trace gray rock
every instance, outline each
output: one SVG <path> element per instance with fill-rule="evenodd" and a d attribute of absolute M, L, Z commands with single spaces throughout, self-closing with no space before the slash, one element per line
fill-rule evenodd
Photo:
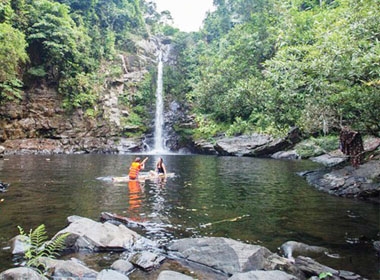
<path fill-rule="evenodd" d="M 300 157 L 296 151 L 294 150 L 290 150 L 292 151 L 280 151 L 276 153 L 274 153 L 271 157 L 275 159 L 286 159 L 293 160 L 300 159 Z"/>
<path fill-rule="evenodd" d="M 121 260 L 119 260 L 115 261 L 111 266 L 112 269 L 121 273 L 125 275 L 126 275 L 134 269 L 134 268 L 133 264 L 128 261 L 119 259 Z"/>
<path fill-rule="evenodd" d="M 380 176 L 380 160 L 371 160 L 361 165 L 356 169 L 351 166 L 347 166 L 340 169 L 326 170 L 322 170 L 304 173 L 308 183 L 320 190 L 335 195 L 345 197 L 353 197 L 371 200 L 375 202 L 379 203 L 380 184 L 377 180 Z"/>
<path fill-rule="evenodd" d="M 329 167 L 337 165 L 343 162 L 347 161 L 348 158 L 338 151 L 328 154 L 324 154 L 316 157 L 312 157 L 309 159 L 315 162 L 320 163 L 326 166 L 330 166 Z"/>
<path fill-rule="evenodd" d="M 324 272 L 328 272 L 334 275 L 338 275 L 338 271 L 334 269 L 324 265 L 320 264 L 314 260 L 308 257 L 298 256 L 295 260 L 295 264 L 303 271 L 308 275 L 312 275 L 317 276 L 321 273 Z"/>
<path fill-rule="evenodd" d="M 203 154 L 212 155 L 217 155 L 217 151 L 215 149 L 213 144 L 207 141 L 203 140 L 196 140 L 194 144 L 196 150 L 201 153 Z"/>
<path fill-rule="evenodd" d="M 154 268 L 159 266 L 161 262 L 165 261 L 165 257 L 157 255 L 157 254 L 151 252 L 145 251 L 141 252 L 139 252 L 132 255 L 129 259 L 130 262 L 135 265 L 147 271 L 151 270 Z"/>
<path fill-rule="evenodd" d="M 301 270 L 296 266 L 295 267 L 294 261 L 288 259 L 280 256 L 277 254 L 273 254 L 267 258 L 264 270 L 266 271 L 279 270 L 295 276 L 300 279 L 304 279 L 307 278 Z"/>
<path fill-rule="evenodd" d="M 105 270 L 100 271 L 100 272 L 97 276 L 96 280 L 129 280 L 129 278 L 125 275 L 118 272 L 114 270 L 105 269 L 107 270 Z"/>
<path fill-rule="evenodd" d="M 275 139 L 272 141 L 255 149 L 249 156 L 269 156 L 279 151 L 288 150 L 295 146 L 295 144 L 296 144 L 301 141 L 301 134 L 299 128 L 295 127 L 293 127 L 288 133 L 286 137 L 277 139 Z"/>
<path fill-rule="evenodd" d="M 323 254 L 328 252 L 328 249 L 323 247 L 315 246 L 311 246 L 307 244 L 299 242 L 293 241 L 288 241 L 281 245 L 280 250 L 283 255 L 287 258 L 293 260 L 293 257 L 300 255 L 309 257 L 318 255 Z"/>
<path fill-rule="evenodd" d="M 240 156 L 253 155 L 255 150 L 256 149 L 269 143 L 273 141 L 273 139 L 271 136 L 258 134 L 253 134 L 249 136 L 245 135 L 236 137 L 224 138 L 217 141 L 214 147 L 218 154 L 226 156 L 232 155 L 235 156 Z"/>
<path fill-rule="evenodd" d="M 12 268 L 0 273 L 0 279 L 3 280 L 16 280 L 14 279 L 21 280 L 47 280 L 47 278 L 43 276 L 34 270 L 30 268 L 23 267 L 20 267 L 16 268 Z"/>
<path fill-rule="evenodd" d="M 261 246 L 247 244 L 226 238 L 211 237 L 209 238 L 189 238 L 175 241 L 168 246 L 168 249 L 178 256 L 194 262 L 199 263 L 231 275 L 235 273 L 262 269 L 265 265 L 266 258 L 272 254 L 269 250 Z"/>
<path fill-rule="evenodd" d="M 243 273 L 238 273 L 229 278 L 229 280 L 296 280 L 300 279 L 292 275 L 286 273 L 282 271 L 276 270 L 278 271 L 251 271 Z"/>
<path fill-rule="evenodd" d="M 71 277 L 81 279 L 88 279 L 86 278 L 94 279 L 98 276 L 98 272 L 87 267 L 78 261 L 74 260 L 57 260 L 43 257 L 38 260 L 45 266 L 46 270 L 51 272 L 50 276 L 57 280 L 61 279 L 65 279 Z"/>
<path fill-rule="evenodd" d="M 24 255 L 26 251 L 30 248 L 29 239 L 27 236 L 21 235 L 17 235 L 17 236 L 11 239 L 10 241 L 11 245 L 10 244 L 12 254 L 15 255 Z"/>
<path fill-rule="evenodd" d="M 191 277 L 181 273 L 173 271 L 165 270 L 160 273 L 157 279 L 158 280 L 192 280 L 195 279 Z"/>
<path fill-rule="evenodd" d="M 121 138 L 117 146 L 117 151 L 122 154 L 130 152 L 133 152 L 140 151 L 143 145 L 142 141 L 140 139 L 136 139 L 130 138 L 129 139 L 125 138 Z"/>
<path fill-rule="evenodd" d="M 270 156 L 280 151 L 288 150 L 301 140 L 299 128 L 294 128 L 289 131 L 287 136 L 283 138 L 279 138 L 275 139 L 269 135 L 259 134 L 255 133 L 250 135 L 245 135 L 234 137 L 223 138 L 216 141 L 215 148 L 219 155 L 232 156 L 240 156 L 261 157 Z"/>
<path fill-rule="evenodd" d="M 295 259 L 295 265 L 299 267 L 306 275 L 317 276 L 321 274 L 321 273 L 325 273 L 327 272 L 332 274 L 329 279 L 340 280 L 340 279 L 351 280 L 361 280 L 366 279 L 361 276 L 352 272 L 341 270 L 336 270 L 334 269 L 321 264 L 312 259 L 308 257 L 307 257 L 300 256 Z"/>
<path fill-rule="evenodd" d="M 85 250 L 96 251 L 119 250 L 123 250 L 130 249 L 138 240 L 143 238 L 143 237 L 121 224 L 117 226 L 108 222 L 104 223 L 99 223 L 87 218 L 80 218 L 76 217 L 75 219 L 68 219 L 73 221 L 68 227 L 58 232 L 53 238 L 64 233 L 69 233 L 69 235 L 66 239 L 66 247 L 75 251 Z"/>
<path fill-rule="evenodd" d="M 75 215 L 73 215 L 68 217 L 67 216 L 67 221 L 69 224 L 72 223 L 76 222 L 83 218 L 83 217 Z"/>

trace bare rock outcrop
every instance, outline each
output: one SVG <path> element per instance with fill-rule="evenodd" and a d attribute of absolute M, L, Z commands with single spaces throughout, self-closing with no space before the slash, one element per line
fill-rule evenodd
<path fill-rule="evenodd" d="M 143 237 L 122 224 L 117 225 L 107 222 L 104 223 L 96 222 L 87 218 L 77 217 L 71 218 L 72 222 L 64 229 L 58 232 L 53 239 L 58 236 L 65 233 L 70 233 L 66 239 L 66 248 L 75 251 L 111 251 L 111 250 L 122 251 L 132 248 L 139 240 L 143 239 Z"/>
<path fill-rule="evenodd" d="M 264 268 L 266 258 L 272 254 L 269 250 L 261 246 L 247 244 L 226 238 L 219 238 L 212 237 L 208 238 L 200 238 L 182 239 L 174 242 L 168 246 L 169 251 L 173 252 L 175 255 L 193 262 L 200 263 L 207 266 L 231 275 L 235 273 L 243 272 L 253 270 L 259 270 Z"/>

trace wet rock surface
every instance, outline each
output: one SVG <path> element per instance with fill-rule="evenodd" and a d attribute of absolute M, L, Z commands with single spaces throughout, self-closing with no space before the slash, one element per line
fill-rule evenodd
<path fill-rule="evenodd" d="M 263 269 L 265 260 L 272 253 L 263 246 L 245 244 L 231 239 L 209 237 L 211 238 L 192 238 L 179 240 L 169 244 L 168 249 L 178 256 L 193 262 L 199 263 L 223 272 L 230 275 L 240 272 Z"/>
<path fill-rule="evenodd" d="M 355 168 L 351 166 L 346 166 L 341 168 L 329 169 L 323 169 L 315 171 L 307 172 L 303 174 L 308 182 L 310 184 L 320 190 L 333 195 L 345 197 L 358 198 L 372 201 L 380 204 L 380 160 L 371 160 Z"/>
<path fill-rule="evenodd" d="M 123 249 L 124 253 L 119 253 L 119 258 L 113 261 L 106 267 L 98 271 L 86 265 L 83 261 L 73 258 L 66 260 L 62 259 L 58 260 L 45 257 L 39 258 L 39 262 L 45 267 L 49 278 L 58 280 L 69 279 L 137 279 L 181 279 L 185 280 L 194 279 L 233 279 L 294 280 L 298 279 L 302 280 L 317 276 L 321 273 L 331 273 L 333 279 L 365 279 L 355 273 L 331 268 L 317 262 L 308 256 L 300 255 L 293 259 L 296 250 L 307 255 L 311 253 L 319 252 L 326 249 L 292 241 L 285 243 L 280 247 L 287 248 L 284 257 L 272 252 L 263 246 L 247 244 L 239 241 L 221 237 L 200 237 L 198 238 L 188 238 L 172 241 L 162 248 L 155 247 L 154 242 L 150 242 L 148 247 L 143 247 L 129 240 L 116 247 Z M 70 225 L 57 234 L 70 231 L 81 236 L 83 244 L 86 239 L 88 244 L 96 243 L 98 247 L 104 250 L 115 249 L 114 238 L 118 240 L 117 245 L 123 238 L 120 229 L 115 229 L 123 225 L 111 227 L 109 222 L 102 223 L 76 216 L 68 217 Z M 30 268 L 13 268 L 0 273 L 0 279 L 46 279 Z M 95 254 L 94 245 L 89 245 L 85 251 L 89 254 Z M 73 247 L 69 241 L 66 250 L 78 250 L 78 247 Z M 128 230 L 128 236 L 138 237 L 138 233 Z M 76 224 L 74 230 L 72 224 Z M 121 237 L 115 237 L 121 234 Z"/>
<path fill-rule="evenodd" d="M 9 269 L 1 273 L 0 274 L 0 279 L 5 280 L 25 279 L 32 280 L 45 280 L 49 279 L 45 277 L 40 274 L 36 271 L 30 268 L 22 267 L 17 267 L 19 268 L 15 268 Z"/>
<path fill-rule="evenodd" d="M 72 221 L 69 226 L 57 233 L 53 238 L 53 239 L 62 234 L 68 233 L 69 234 L 66 240 L 66 248 L 75 251 L 94 251 L 92 252 L 110 250 L 123 251 L 129 249 L 135 245 L 139 240 L 144 238 L 142 236 L 131 230 L 122 224 L 116 225 L 108 222 L 102 223 L 96 222 L 90 219 L 75 216 L 75 218 L 68 218 L 69 221 Z"/>
<path fill-rule="evenodd" d="M 204 140 L 195 141 L 195 150 L 201 153 L 221 155 L 222 156 L 236 156 L 259 157 L 269 157 L 279 152 L 292 148 L 297 143 L 301 140 L 299 128 L 294 128 L 289 131 L 287 136 L 283 138 L 274 138 L 269 135 L 255 133 L 250 135 L 245 135 L 233 137 L 223 137 L 215 139 L 215 143 L 213 144 Z"/>
<path fill-rule="evenodd" d="M 55 154 L 64 153 L 68 154 L 77 153 L 120 153 L 141 151 L 143 147 L 142 139 L 127 139 L 132 143 L 119 145 L 120 140 L 126 131 L 135 132 L 141 128 L 131 127 L 125 124 L 125 119 L 129 114 L 126 106 L 119 100 L 124 96 L 126 91 L 131 92 L 129 98 L 133 98 L 133 94 L 137 91 L 137 84 L 144 79 L 149 67 L 156 65 L 156 57 L 159 48 L 169 50 L 165 43 L 167 38 L 157 36 L 136 42 L 137 54 L 120 53 L 120 66 L 124 72 L 118 77 L 108 77 L 102 86 L 98 88 L 100 99 L 92 114 L 80 108 L 69 111 L 63 109 L 64 98 L 55 88 L 43 81 L 38 84 L 31 85 L 22 92 L 20 102 L 9 102 L 0 105 L 0 141 L 2 148 L 0 146 L 0 158 L 5 154 Z M 101 73 L 106 76 L 110 73 Z"/>

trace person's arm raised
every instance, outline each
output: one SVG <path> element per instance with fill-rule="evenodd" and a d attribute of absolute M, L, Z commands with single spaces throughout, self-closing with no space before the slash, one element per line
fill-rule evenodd
<path fill-rule="evenodd" d="M 145 163 L 148 159 L 148 157 L 146 157 L 140 164 L 143 170 L 145 167 Z"/>

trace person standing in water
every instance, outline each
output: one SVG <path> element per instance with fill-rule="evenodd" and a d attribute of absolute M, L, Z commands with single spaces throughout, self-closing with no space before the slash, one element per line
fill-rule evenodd
<path fill-rule="evenodd" d="M 157 175 L 162 175 L 166 176 L 167 172 L 166 173 L 166 168 L 162 158 L 160 157 L 157 162 L 156 165 L 155 172 L 156 170 Z"/>
<path fill-rule="evenodd" d="M 141 161 L 140 157 L 136 157 L 136 158 L 132 163 L 129 170 L 129 179 L 133 180 L 137 180 L 139 175 L 140 170 L 143 170 L 145 167 L 145 162 L 147 161 L 148 157 L 146 157 L 141 163 Z"/>

